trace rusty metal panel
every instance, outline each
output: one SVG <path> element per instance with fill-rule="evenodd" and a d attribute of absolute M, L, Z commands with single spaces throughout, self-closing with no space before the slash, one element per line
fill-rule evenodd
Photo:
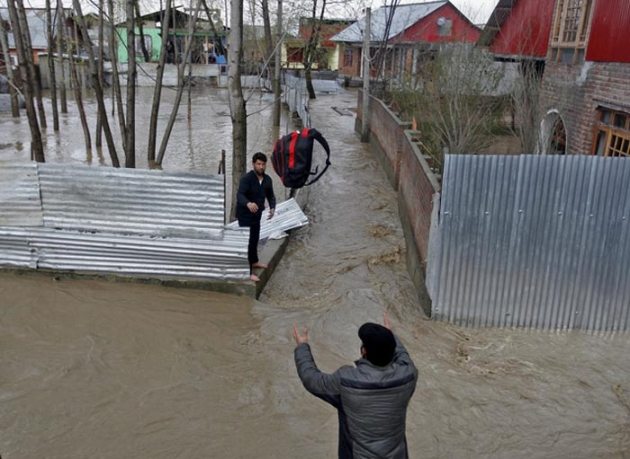
<path fill-rule="evenodd" d="M 486 326 L 617 331 L 630 329 L 630 271 L 627 267 L 630 256 L 630 161 L 624 158 L 607 158 L 587 156 L 490 156 L 448 155 L 445 162 L 441 199 L 433 223 L 427 279 L 434 317 L 467 326 Z"/>
<path fill-rule="evenodd" d="M 32 163 L 14 163 L 0 162 L 0 226 L 38 226 L 42 225 L 43 218 L 36 164 Z"/>
<path fill-rule="evenodd" d="M 142 235 L 193 237 L 206 238 L 222 236 L 224 205 L 223 177 L 136 169 L 123 169 L 54 164 L 38 164 L 45 227 L 61 229 Z"/>

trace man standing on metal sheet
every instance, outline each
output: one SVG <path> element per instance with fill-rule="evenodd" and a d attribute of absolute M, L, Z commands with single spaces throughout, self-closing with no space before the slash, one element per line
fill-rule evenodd
<path fill-rule="evenodd" d="M 260 280 L 253 272 L 253 268 L 267 268 L 267 265 L 259 261 L 257 251 L 260 233 L 260 224 L 263 211 L 265 207 L 265 198 L 269 203 L 269 213 L 267 218 L 271 219 L 274 215 L 276 203 L 273 187 L 272 179 L 265 173 L 267 158 L 265 154 L 258 152 L 252 156 L 252 163 L 253 169 L 243 176 L 240 181 L 237 196 L 236 214 L 240 227 L 250 227 L 248 250 L 248 258 L 250 265 L 250 279 L 254 281 Z"/>
<path fill-rule="evenodd" d="M 331 374 L 321 372 L 315 364 L 308 342 L 308 332 L 306 328 L 300 333 L 294 324 L 293 335 L 297 345 L 294 354 L 298 374 L 304 386 L 309 392 L 327 402 L 338 410 L 339 426 L 339 441 L 338 450 L 339 458 L 377 458 L 406 459 L 408 455 L 405 431 L 407 407 L 416 385 L 418 373 L 408 353 L 397 337 L 391 332 L 389 319 L 384 315 L 384 326 L 373 323 L 366 323 L 359 328 L 358 335 L 361 340 L 361 358 L 355 362 L 356 367 L 344 366 Z"/>

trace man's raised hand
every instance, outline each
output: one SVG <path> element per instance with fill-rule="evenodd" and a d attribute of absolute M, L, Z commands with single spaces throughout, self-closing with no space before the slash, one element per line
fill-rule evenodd
<path fill-rule="evenodd" d="M 293 330 L 293 336 L 297 345 L 303 344 L 304 343 L 308 343 L 308 330 L 305 326 L 303 329 L 303 335 L 300 335 L 298 328 L 296 323 L 294 323 Z"/>
<path fill-rule="evenodd" d="M 390 330 L 391 330 L 391 323 L 388 316 L 387 312 L 385 311 L 383 314 L 383 323 L 384 327 Z"/>

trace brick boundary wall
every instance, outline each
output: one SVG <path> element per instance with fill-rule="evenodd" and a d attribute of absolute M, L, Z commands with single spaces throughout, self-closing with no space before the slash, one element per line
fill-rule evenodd
<path fill-rule="evenodd" d="M 407 246 L 406 255 L 407 268 L 418 293 L 421 306 L 427 315 L 431 315 L 431 302 L 425 284 L 426 272 L 429 244 L 429 235 L 434 195 L 440 192 L 439 183 L 415 142 L 412 141 L 411 123 L 402 122 L 380 99 L 370 96 L 369 131 L 371 149 L 385 170 L 391 185 L 397 192 L 399 213 Z M 359 90 L 355 131 L 360 134 L 362 123 L 362 91 Z"/>

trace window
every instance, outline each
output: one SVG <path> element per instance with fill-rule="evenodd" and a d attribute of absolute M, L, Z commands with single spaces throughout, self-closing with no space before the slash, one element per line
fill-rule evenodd
<path fill-rule="evenodd" d="M 353 52 L 352 48 L 346 47 L 344 51 L 344 55 L 343 62 L 344 67 L 351 67 L 353 64 Z"/>
<path fill-rule="evenodd" d="M 303 58 L 303 48 L 288 48 L 287 51 L 287 59 L 289 63 L 302 63 L 304 59 Z"/>
<path fill-rule="evenodd" d="M 447 19 L 443 17 L 440 17 L 437 21 L 438 28 L 438 32 L 439 36 L 451 36 L 452 34 L 452 21 L 451 19 Z"/>
<path fill-rule="evenodd" d="M 588 37 L 590 26 L 593 0 L 558 0 L 556 4 L 555 18 L 551 43 L 551 58 L 556 61 L 569 64 L 573 64 L 584 60 L 584 51 Z"/>
<path fill-rule="evenodd" d="M 625 112 L 603 108 L 598 108 L 598 123 L 593 150 L 594 154 L 600 156 L 619 156 L 626 157 L 630 156 L 630 114 Z"/>

